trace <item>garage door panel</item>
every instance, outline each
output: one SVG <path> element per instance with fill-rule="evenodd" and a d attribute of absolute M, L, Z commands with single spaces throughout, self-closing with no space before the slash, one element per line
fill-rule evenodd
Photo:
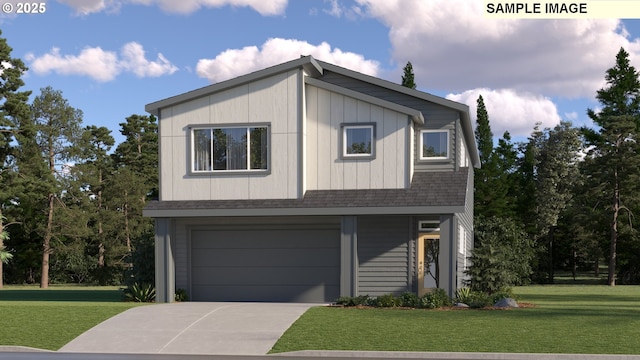
<path fill-rule="evenodd" d="M 260 301 L 283 302 L 321 303 L 335 300 L 339 291 L 339 286 L 326 286 L 321 284 L 313 286 L 259 286 L 249 287 L 237 285 L 235 286 L 201 286 L 193 289 L 192 296 L 195 299 L 217 299 L 214 301 Z"/>
<path fill-rule="evenodd" d="M 339 253 L 337 249 L 283 249 L 278 248 L 274 249 L 202 249 L 192 252 L 192 263 L 211 265 L 214 266 L 226 266 L 235 267 L 239 264 L 250 264 L 254 267 L 262 267 L 277 266 L 283 264 L 290 266 L 339 266 Z M 313 251 L 313 256 L 309 256 L 309 251 Z"/>
<path fill-rule="evenodd" d="M 226 248 L 288 248 L 334 248 L 336 245 L 336 230 L 310 229 L 305 230 L 240 230 L 206 231 L 192 231 L 192 249 L 205 249 L 213 247 L 217 249 Z"/>
<path fill-rule="evenodd" d="M 250 287 L 257 286 L 294 285 L 321 284 L 326 283 L 327 279 L 334 279 L 336 280 L 328 285 L 339 285 L 337 281 L 339 278 L 339 270 L 334 267 L 276 267 L 262 268 L 240 267 L 201 267 L 194 268 L 192 282 L 193 286 L 210 285 L 235 285 L 240 283 Z"/>
<path fill-rule="evenodd" d="M 314 228 L 299 228 L 289 229 L 281 227 L 258 230 L 245 228 L 217 230 L 196 230 L 191 232 L 190 267 L 190 286 L 191 298 L 195 301 L 279 301 L 324 302 L 333 301 L 339 296 L 340 266 L 340 229 Z"/>

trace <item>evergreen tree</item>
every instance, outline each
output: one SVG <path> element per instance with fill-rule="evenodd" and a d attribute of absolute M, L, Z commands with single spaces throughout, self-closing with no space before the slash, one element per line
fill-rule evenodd
<path fill-rule="evenodd" d="M 605 77 L 606 86 L 598 91 L 596 97 L 601 105 L 600 113 L 588 108 L 587 114 L 599 127 L 598 131 L 591 129 L 584 129 L 584 134 L 588 142 L 593 148 L 589 155 L 594 160 L 588 174 L 594 187 L 594 199 L 603 199 L 609 216 L 609 247 L 608 284 L 613 287 L 616 283 L 617 257 L 618 253 L 617 248 L 622 227 L 627 226 L 621 221 L 620 216 L 630 211 L 630 206 L 638 201 L 637 197 L 640 167 L 638 126 L 640 122 L 640 82 L 637 71 L 629 62 L 629 55 L 622 47 L 616 56 L 615 66 L 607 70 Z"/>
<path fill-rule="evenodd" d="M 9 234 L 6 221 L 7 217 L 3 211 L 15 197 L 15 188 L 11 183 L 15 177 L 14 150 L 15 139 L 20 119 L 28 116 L 29 108 L 27 104 L 30 91 L 18 91 L 24 84 L 22 77 L 27 68 L 21 60 L 11 56 L 12 49 L 7 43 L 5 38 L 0 37 L 0 261 L 0 288 L 3 288 L 3 264 L 13 256 L 5 247 L 5 241 L 9 239 Z"/>
<path fill-rule="evenodd" d="M 44 161 L 48 170 L 48 175 L 34 180 L 34 182 L 42 181 L 42 188 L 47 190 L 44 210 L 46 214 L 45 228 L 42 233 L 42 263 L 40 285 L 43 289 L 48 287 L 49 279 L 50 257 L 53 251 L 52 240 L 56 239 L 62 241 L 62 237 L 57 237 L 55 219 L 56 207 L 65 204 L 60 200 L 62 195 L 59 178 L 68 169 L 64 168 L 79 155 L 77 145 L 81 132 L 82 112 L 70 106 L 60 91 L 48 87 L 41 89 L 41 94 L 35 98 L 31 106 L 31 110 L 36 132 L 36 141 L 41 153 L 31 161 Z"/>
<path fill-rule="evenodd" d="M 401 85 L 412 89 L 416 89 L 417 86 L 415 82 L 414 77 L 413 67 L 411 63 L 412 62 L 407 62 L 407 63 L 403 69 L 404 75 L 403 73 Z"/>
<path fill-rule="evenodd" d="M 538 151 L 539 157 L 536 166 L 537 179 L 535 195 L 536 203 L 535 210 L 536 228 L 535 239 L 546 247 L 546 261 L 549 282 L 553 282 L 554 270 L 553 256 L 554 252 L 555 230 L 558 225 L 560 217 L 565 211 L 571 202 L 574 195 L 574 190 L 580 177 L 578 166 L 578 157 L 582 143 L 577 129 L 573 128 L 570 122 L 562 122 L 553 129 L 546 129 Z"/>
<path fill-rule="evenodd" d="M 153 223 L 151 219 L 142 217 L 143 208 L 148 200 L 158 197 L 158 130 L 156 118 L 152 116 L 130 115 L 122 125 L 121 133 L 127 138 L 124 142 L 119 144 L 113 156 L 116 169 L 113 175 L 112 182 L 108 188 L 108 196 L 109 206 L 119 211 L 118 215 L 120 227 L 119 237 L 128 250 L 130 257 L 131 265 L 127 280 L 149 283 L 153 283 L 154 271 L 153 247 L 154 237 Z"/>

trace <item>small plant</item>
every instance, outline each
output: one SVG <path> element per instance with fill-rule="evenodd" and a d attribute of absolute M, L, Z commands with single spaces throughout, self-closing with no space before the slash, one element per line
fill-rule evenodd
<path fill-rule="evenodd" d="M 369 296 L 367 295 L 361 295 L 359 296 L 354 297 L 348 296 L 342 296 L 335 300 L 337 305 L 342 305 L 347 307 L 360 306 L 367 305 L 369 300 Z"/>
<path fill-rule="evenodd" d="M 374 306 L 381 307 L 396 307 L 400 306 L 401 302 L 401 300 L 393 295 L 391 294 L 384 294 L 386 295 L 381 295 L 376 298 L 375 298 L 373 307 Z"/>
<path fill-rule="evenodd" d="M 151 302 L 155 301 L 156 292 L 154 287 L 150 284 L 140 284 L 136 282 L 128 287 L 124 292 L 125 301 L 136 302 Z"/>
<path fill-rule="evenodd" d="M 420 302 L 418 297 L 415 293 L 409 292 L 404 292 L 400 297 L 401 306 L 406 307 L 419 307 Z"/>
<path fill-rule="evenodd" d="M 499 301 L 506 298 L 514 298 L 514 300 L 516 296 L 513 293 L 511 289 L 512 288 L 507 288 L 500 291 L 491 294 L 491 299 L 494 304 Z"/>
<path fill-rule="evenodd" d="M 452 304 L 451 300 L 443 289 L 435 289 L 435 290 L 422 296 L 420 299 L 420 307 L 431 309 L 440 308 L 446 306 L 451 306 Z"/>
<path fill-rule="evenodd" d="M 472 291 L 471 289 L 467 287 L 462 287 L 464 288 L 458 288 L 455 293 L 454 297 L 454 301 L 458 303 L 463 303 L 468 305 L 470 301 L 472 298 Z"/>
<path fill-rule="evenodd" d="M 469 307 L 477 309 L 492 306 L 494 303 L 492 296 L 484 292 L 476 291 L 472 291 L 468 305 Z"/>
<path fill-rule="evenodd" d="M 177 302 L 183 302 L 188 301 L 188 297 L 185 289 L 176 289 L 174 297 L 174 300 Z"/>

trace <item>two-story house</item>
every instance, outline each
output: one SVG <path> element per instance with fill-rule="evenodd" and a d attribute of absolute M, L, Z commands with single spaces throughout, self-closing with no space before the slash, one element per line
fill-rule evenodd
<path fill-rule="evenodd" d="M 421 294 L 438 286 L 451 294 L 463 283 L 466 259 L 473 245 L 473 168 L 479 166 L 479 158 L 467 106 L 314 59 L 308 56 L 146 105 L 146 110 L 159 118 L 160 178 L 160 199 L 149 204 L 143 214 L 155 218 L 156 289 L 158 302 L 172 302 L 175 289 L 184 289 L 192 301 L 251 301 L 330 302 L 341 296 L 396 294 L 409 291 Z"/>

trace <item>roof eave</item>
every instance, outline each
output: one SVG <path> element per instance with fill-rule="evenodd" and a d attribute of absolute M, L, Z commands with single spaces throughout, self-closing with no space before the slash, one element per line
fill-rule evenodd
<path fill-rule="evenodd" d="M 145 111 L 158 117 L 161 109 L 206 96 L 234 87 L 242 85 L 294 69 L 299 68 L 303 69 L 310 76 L 317 77 L 323 74 L 323 67 L 311 56 L 301 56 L 300 58 L 264 69 L 245 75 L 210 85 L 194 90 L 145 105 Z"/>

